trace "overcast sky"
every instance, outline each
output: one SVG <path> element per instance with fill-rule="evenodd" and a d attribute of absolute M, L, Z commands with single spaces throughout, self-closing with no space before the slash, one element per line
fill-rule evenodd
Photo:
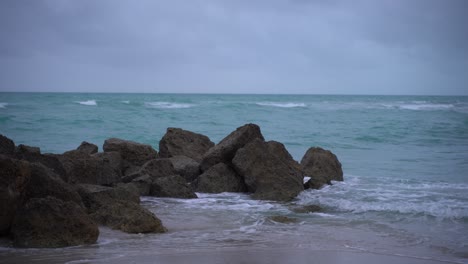
<path fill-rule="evenodd" d="M 243 93 L 370 94 L 468 94 L 468 0 L 329 0 L 166 0 L 0 0 L 0 91 L 134 92 Z"/>

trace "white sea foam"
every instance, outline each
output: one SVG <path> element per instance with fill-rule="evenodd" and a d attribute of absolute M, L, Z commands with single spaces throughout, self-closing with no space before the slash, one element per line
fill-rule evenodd
<path fill-rule="evenodd" d="M 194 106 L 193 104 L 183 103 L 162 102 L 161 102 L 146 102 L 145 104 L 146 106 L 151 108 L 168 109 L 177 109 L 190 108 Z"/>
<path fill-rule="evenodd" d="M 97 104 L 96 100 L 89 100 L 85 101 L 77 101 L 76 103 L 83 105 L 90 106 L 96 106 Z"/>
<path fill-rule="evenodd" d="M 4 102 L 0 102 L 0 108 L 6 108 L 8 105 L 8 103 Z"/>
<path fill-rule="evenodd" d="M 272 102 L 257 102 L 256 105 L 263 106 L 275 107 L 286 108 L 307 107 L 305 106 L 308 106 L 304 103 L 286 102 L 288 103 Z"/>
<path fill-rule="evenodd" d="M 124 101 L 120 101 L 125 104 L 130 104 L 130 101 L 126 100 Z"/>

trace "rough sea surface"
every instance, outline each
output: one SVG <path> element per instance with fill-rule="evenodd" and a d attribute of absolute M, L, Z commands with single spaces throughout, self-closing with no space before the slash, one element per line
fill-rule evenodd
<path fill-rule="evenodd" d="M 140 256 L 156 257 L 161 255 L 226 251 L 243 249 L 253 251 L 271 249 L 311 251 L 345 251 L 411 257 L 418 259 L 468 263 L 468 97 L 408 96 L 254 95 L 110 94 L 37 93 L 0 93 L 0 133 L 14 140 L 16 144 L 25 144 L 40 147 L 42 152 L 59 153 L 76 148 L 82 141 L 88 141 L 101 146 L 106 138 L 117 137 L 150 144 L 156 148 L 167 127 L 178 127 L 207 135 L 216 143 L 236 128 L 246 123 L 255 123 L 259 125 L 265 138 L 282 142 L 296 160 L 300 160 L 308 147 L 319 146 L 333 151 L 342 162 L 345 181 L 317 190 L 305 190 L 291 204 L 252 200 L 247 194 L 199 194 L 199 199 L 189 200 L 143 197 L 143 204 L 158 216 L 169 230 L 166 234 L 147 234 L 131 235 L 103 228 L 97 245 L 59 249 L 13 249 L 7 241 L 0 241 L 0 261 L 11 262 L 63 263 L 110 262 L 133 258 L 137 264 Z M 317 204 L 326 209 L 321 213 L 298 214 L 292 211 L 291 206 Z M 283 224 L 270 221 L 268 216 L 283 215 L 299 219 L 297 223 Z"/>

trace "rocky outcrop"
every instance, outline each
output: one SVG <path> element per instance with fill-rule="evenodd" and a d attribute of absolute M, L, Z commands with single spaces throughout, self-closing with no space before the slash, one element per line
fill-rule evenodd
<path fill-rule="evenodd" d="M 216 145 L 208 150 L 203 157 L 202 161 L 200 165 L 202 171 L 205 171 L 211 167 L 219 163 L 230 163 L 234 157 L 238 149 L 242 148 L 248 143 L 256 139 L 264 140 L 264 138 L 260 131 L 260 127 L 254 124 L 247 124 L 238 128 L 222 140 Z"/>
<path fill-rule="evenodd" d="M 28 162 L 20 161 L 1 155 L 0 156 L 0 235 L 8 234 L 15 214 L 18 208 L 22 203 L 25 197 L 25 193 L 31 177 L 31 169 Z"/>
<path fill-rule="evenodd" d="M 15 150 L 15 145 L 13 141 L 7 137 L 5 136 L 0 134 L 0 154 L 8 156 L 12 156 L 14 154 Z"/>
<path fill-rule="evenodd" d="M 191 182 L 193 181 L 201 174 L 200 165 L 198 162 L 191 158 L 184 156 L 176 156 L 168 159 L 172 162 L 172 163 L 176 173 L 177 174 L 183 177 L 187 182 Z"/>
<path fill-rule="evenodd" d="M 331 184 L 331 181 L 343 181 L 343 173 L 341 164 L 335 155 L 331 151 L 327 150 L 317 147 L 311 147 L 306 153 L 302 159 L 301 164 L 304 175 L 310 177 L 309 181 L 305 183 L 305 188 L 319 189 L 325 184 Z"/>
<path fill-rule="evenodd" d="M 152 159 L 154 160 L 147 161 L 140 169 L 133 173 L 129 175 L 124 176 L 123 181 L 125 182 L 129 182 L 136 178 L 141 176 L 148 175 L 153 179 L 167 176 L 177 174 L 172 163 L 169 159 Z"/>
<path fill-rule="evenodd" d="M 44 198 L 34 198 L 29 200 L 22 208 L 18 210 L 13 221 L 11 231 L 14 245 L 18 247 L 61 247 L 72 246 L 95 243 L 99 234 L 98 226 L 86 213 L 83 208 L 72 202 L 68 202 L 57 199 L 53 197 L 48 197 Z"/>
<path fill-rule="evenodd" d="M 214 143 L 206 136 L 189 131 L 178 128 L 168 128 L 166 133 L 160 141 L 159 144 L 159 151 L 160 157 L 167 158 L 178 156 L 185 156 L 193 159 L 200 163 L 203 156 L 210 148 L 214 146 Z"/>
<path fill-rule="evenodd" d="M 256 139 L 245 146 L 245 147 L 238 150 L 232 162 L 236 171 L 243 177 L 249 191 L 253 193 L 253 198 L 260 199 L 282 201 L 287 201 L 292 199 L 303 190 L 303 176 L 298 164 L 292 158 L 285 148 L 283 144 L 273 141 L 265 142 L 260 139 Z"/>
<path fill-rule="evenodd" d="M 59 175 L 62 180 L 68 181 L 68 177 L 64 168 L 57 155 L 51 154 L 41 154 L 40 148 L 28 146 L 20 144 L 16 147 L 14 155 L 16 159 L 28 161 L 32 163 L 39 163 L 47 167 L 52 170 L 55 174 Z"/>
<path fill-rule="evenodd" d="M 78 150 L 85 153 L 90 155 L 98 152 L 98 146 L 94 144 L 84 141 L 83 141 L 77 149 Z"/>
<path fill-rule="evenodd" d="M 115 188 L 91 185 L 79 185 L 79 192 L 88 210 L 91 217 L 100 224 L 129 233 L 162 233 L 167 231 L 158 218 L 148 210 L 139 205 L 139 197 L 125 188 L 119 187 Z"/>
<path fill-rule="evenodd" d="M 121 170 L 122 166 L 122 160 L 120 154 L 117 152 L 107 152 L 90 155 L 84 152 L 76 150 L 66 152 L 58 157 L 66 171 L 68 178 L 68 182 L 75 184 L 82 183 L 104 185 L 111 185 L 122 181 L 122 174 Z"/>
<path fill-rule="evenodd" d="M 133 168 L 141 166 L 148 161 L 159 157 L 157 151 L 153 149 L 150 145 L 138 143 L 132 141 L 115 138 L 112 138 L 105 140 L 103 147 L 104 152 L 116 152 L 120 153 L 123 160 L 123 170 L 126 175 L 125 171 Z"/>
<path fill-rule="evenodd" d="M 158 178 L 154 180 L 151 186 L 150 195 L 158 197 L 163 197 L 182 198 L 186 199 L 197 198 L 197 196 L 186 182 L 185 179 L 178 175 L 169 176 Z"/>
<path fill-rule="evenodd" d="M 247 188 L 244 182 L 242 177 L 237 174 L 231 167 L 223 163 L 218 163 L 210 168 L 198 177 L 195 184 L 197 192 L 210 193 L 233 192 L 246 192 Z"/>

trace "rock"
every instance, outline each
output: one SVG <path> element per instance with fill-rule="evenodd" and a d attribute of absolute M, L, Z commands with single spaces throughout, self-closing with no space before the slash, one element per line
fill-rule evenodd
<path fill-rule="evenodd" d="M 91 155 L 78 150 L 73 150 L 64 153 L 58 157 L 66 171 L 68 178 L 68 182 L 75 184 L 82 183 L 104 185 L 110 185 L 122 181 L 122 175 L 121 171 L 122 165 L 122 161 L 119 152 L 111 152 L 99 153 Z"/>
<path fill-rule="evenodd" d="M 45 166 L 52 170 L 55 174 L 59 175 L 64 181 L 68 181 L 68 177 L 64 168 L 58 157 L 60 155 L 50 154 L 41 154 L 40 149 L 35 147 L 32 147 L 24 145 L 19 145 L 15 151 L 14 158 L 28 161 L 31 163 L 40 163 Z"/>
<path fill-rule="evenodd" d="M 150 195 L 158 197 L 186 198 L 188 199 L 193 198 L 197 198 L 196 194 L 192 190 L 188 185 L 185 180 L 185 179 L 178 175 L 174 175 L 170 176 L 162 177 L 154 180 L 150 191 Z"/>
<path fill-rule="evenodd" d="M 84 141 L 83 141 L 77 149 L 78 150 L 80 151 L 92 155 L 90 154 L 94 154 L 98 152 L 98 146 L 94 144 Z"/>
<path fill-rule="evenodd" d="M 106 140 L 105 141 L 103 147 L 104 152 L 111 152 L 115 151 L 120 153 L 122 158 L 124 161 L 123 167 L 123 171 L 124 171 L 134 166 L 141 166 L 148 161 L 154 159 L 158 158 L 158 152 L 149 145 L 121 139 L 115 138 L 111 138 Z"/>
<path fill-rule="evenodd" d="M 272 216 L 268 217 L 268 219 L 275 222 L 287 224 L 288 223 L 297 223 L 298 221 L 298 219 L 297 218 L 293 218 L 284 216 L 279 216 L 280 215 L 276 216 Z"/>
<path fill-rule="evenodd" d="M 247 124 L 243 126 L 238 128 L 222 140 L 216 145 L 208 150 L 203 157 L 202 161 L 200 165 L 202 171 L 205 171 L 212 166 L 219 163 L 230 163 L 234 157 L 238 149 L 242 148 L 248 143 L 256 139 L 264 140 L 262 133 L 261 135 L 260 127 L 254 124 Z"/>
<path fill-rule="evenodd" d="M 187 182 L 191 182 L 193 181 L 201 174 L 200 165 L 198 162 L 191 158 L 184 156 L 175 156 L 168 159 L 172 162 L 172 163 L 176 173 L 177 174 L 183 177 Z"/>
<path fill-rule="evenodd" d="M 97 225 L 85 212 L 81 207 L 72 202 L 67 202 L 51 197 L 45 198 L 35 198 L 31 199 L 16 213 L 11 230 L 14 245 L 18 247 L 61 247 L 72 246 L 95 243 L 99 234 L 99 230 Z"/>
<path fill-rule="evenodd" d="M 260 139 L 256 139 L 237 151 L 236 155 L 232 162 L 236 171 L 243 177 L 249 191 L 254 193 L 252 197 L 255 199 L 260 199 L 282 201 L 287 201 L 292 199 L 303 190 L 303 177 L 298 164 L 292 158 L 285 148 L 283 144 L 273 141 L 265 142 Z"/>
<path fill-rule="evenodd" d="M 11 156 L 14 154 L 15 150 L 15 145 L 13 141 L 5 136 L 0 134 L 0 154 Z"/>
<path fill-rule="evenodd" d="M 35 155 L 34 154 L 38 155 L 41 154 L 40 148 L 38 147 L 34 147 L 21 144 L 15 148 L 15 153 L 22 154 L 26 154 L 26 153 Z"/>
<path fill-rule="evenodd" d="M 128 233 L 162 233 L 167 231 L 158 218 L 152 213 L 139 205 L 139 196 L 123 188 L 113 188 L 100 186 L 86 185 L 79 185 L 79 192 L 83 200 L 89 211 L 91 217 L 100 224 L 108 226 L 114 229 L 118 229 Z"/>
<path fill-rule="evenodd" d="M 304 206 L 299 206 L 291 207 L 290 210 L 296 213 L 309 213 L 320 212 L 324 210 L 319 206 L 317 205 L 306 205 Z"/>
<path fill-rule="evenodd" d="M 31 170 L 28 162 L 12 159 L 6 156 L 0 155 L 0 236 L 8 233 L 16 211 L 23 201 L 24 199 L 25 193 L 31 177 Z"/>
<path fill-rule="evenodd" d="M 153 181 L 153 178 L 150 176 L 146 174 L 147 175 L 143 175 L 132 180 L 129 184 L 131 184 L 135 186 L 139 192 L 140 195 L 142 196 L 146 196 L 150 195 L 150 192 Z"/>
<path fill-rule="evenodd" d="M 81 198 L 77 191 L 75 187 L 65 182 L 57 175 L 50 169 L 39 163 L 30 163 L 31 173 L 30 182 L 26 190 L 26 199 L 37 198 L 45 198 L 49 196 L 65 201 L 73 202 L 80 206 L 84 208 Z"/>
<path fill-rule="evenodd" d="M 153 179 L 172 175 L 177 174 L 172 163 L 170 159 L 154 159 L 145 163 L 139 170 L 132 174 L 123 177 L 123 182 L 129 182 L 136 178 L 146 175 L 149 175 Z"/>
<path fill-rule="evenodd" d="M 343 173 L 342 169 L 341 164 L 335 155 L 331 151 L 327 150 L 317 147 L 313 147 L 308 149 L 308 150 L 302 159 L 301 164 L 304 175 L 311 177 L 311 179 L 305 184 L 305 188 L 319 189 L 325 184 L 331 184 L 331 180 L 338 181 L 343 181 Z"/>
<path fill-rule="evenodd" d="M 206 193 L 236 192 L 246 192 L 247 188 L 241 176 L 238 175 L 232 168 L 227 165 L 223 163 L 218 163 L 210 168 L 198 177 L 196 184 L 196 191 Z"/>
<path fill-rule="evenodd" d="M 193 159 L 200 163 L 203 156 L 210 148 L 214 146 L 214 143 L 206 136 L 189 131 L 178 128 L 168 128 L 166 133 L 160 141 L 159 144 L 160 157 L 164 158 L 168 158 L 176 156 L 185 156 Z"/>

